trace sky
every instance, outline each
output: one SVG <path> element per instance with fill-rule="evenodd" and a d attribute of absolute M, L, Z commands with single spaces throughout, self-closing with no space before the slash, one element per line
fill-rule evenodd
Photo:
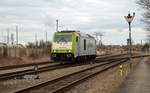
<path fill-rule="evenodd" d="M 48 40 L 51 41 L 52 39 L 53 34 L 56 30 L 56 19 L 60 20 L 59 21 L 59 30 L 78 30 L 84 33 L 86 33 L 92 35 L 95 33 L 93 32 L 99 32 L 103 33 L 102 42 L 106 45 L 126 45 L 126 40 L 128 37 L 128 23 L 125 21 L 124 16 L 127 16 L 128 13 L 131 12 L 131 15 L 134 11 L 136 13 L 135 17 L 132 23 L 132 39 L 136 45 L 136 43 L 141 43 L 141 40 L 145 41 L 146 37 L 146 32 L 144 28 L 144 24 L 140 21 L 142 12 L 141 13 L 142 9 L 140 9 L 135 0 L 1 0 L 0 3 L 0 42 L 6 42 L 7 40 L 6 35 L 7 37 L 7 33 L 9 30 L 9 36 L 12 32 L 13 33 L 15 39 L 15 34 L 16 26 L 18 26 L 19 36 L 19 42 L 22 43 L 31 42 L 35 42 L 35 38 L 37 35 L 37 40 L 46 40 L 46 31 L 48 34 Z"/>

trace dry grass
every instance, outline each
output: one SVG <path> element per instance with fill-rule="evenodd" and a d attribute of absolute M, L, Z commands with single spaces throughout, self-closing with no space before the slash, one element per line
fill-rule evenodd
<path fill-rule="evenodd" d="M 37 58 L 33 57 L 15 57 L 17 58 L 13 57 L 0 57 L 0 66 L 7 66 L 14 65 L 25 64 L 33 62 L 39 62 L 50 61 L 50 59 L 49 55 L 42 55 L 44 56 L 35 57 Z"/>

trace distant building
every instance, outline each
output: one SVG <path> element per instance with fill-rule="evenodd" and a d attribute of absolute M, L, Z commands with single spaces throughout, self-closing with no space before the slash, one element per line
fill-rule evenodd
<path fill-rule="evenodd" d="M 18 44 L 18 48 L 24 48 L 26 47 L 22 44 Z"/>
<path fill-rule="evenodd" d="M 8 44 L 1 42 L 0 42 L 0 47 L 8 46 L 6 45 Z"/>

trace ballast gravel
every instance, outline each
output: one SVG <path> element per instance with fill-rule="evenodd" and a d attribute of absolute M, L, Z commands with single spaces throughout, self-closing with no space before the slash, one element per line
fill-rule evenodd
<path fill-rule="evenodd" d="M 120 76 L 120 70 L 119 66 L 109 70 L 103 73 L 91 78 L 84 82 L 74 87 L 70 90 L 65 93 L 116 93 L 117 90 L 123 81 L 133 69 L 136 65 L 139 61 L 140 62 L 141 59 L 135 59 L 132 65 L 133 66 L 131 70 L 130 68 L 130 64 L 128 63 L 121 64 L 123 65 L 123 76 Z"/>
<path fill-rule="evenodd" d="M 129 65 L 130 64 L 126 64 L 128 63 L 124 64 L 124 69 L 126 69 L 123 73 L 123 77 L 120 76 L 120 72 L 119 66 L 105 72 L 101 74 L 89 79 L 85 82 L 76 86 L 75 87 L 68 91 L 65 92 L 68 93 L 115 93 L 116 90 L 128 74 L 130 72 Z M 33 86 L 43 82 L 45 82 L 49 80 L 52 80 L 59 77 L 84 69 L 97 65 L 98 64 L 87 64 L 89 65 L 85 65 L 73 67 L 61 69 L 48 72 L 40 73 L 39 75 L 40 79 L 35 80 L 31 79 L 15 79 L 4 81 L 0 81 L 0 93 L 12 93 L 17 90 L 23 89 L 27 87 Z"/>
<path fill-rule="evenodd" d="M 38 74 L 40 78 L 40 79 L 35 80 L 31 79 L 32 80 L 28 79 L 13 79 L 5 81 L 0 81 L 0 91 L 1 89 L 0 93 L 12 93 L 17 90 L 24 89 L 24 88 L 39 84 L 40 83 L 45 82 L 49 80 L 52 80 L 59 77 L 75 72 L 79 71 L 80 70 L 85 69 L 96 65 L 98 64 L 86 64 L 88 65 L 83 65 L 74 67 L 66 68 L 56 70 L 42 73 Z"/>

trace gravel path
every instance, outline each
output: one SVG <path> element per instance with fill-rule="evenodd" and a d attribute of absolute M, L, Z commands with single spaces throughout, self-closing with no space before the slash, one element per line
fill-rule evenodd
<path fill-rule="evenodd" d="M 150 78 L 150 70 L 149 66 L 145 63 L 148 59 L 149 58 L 145 58 L 141 61 L 143 62 L 140 62 L 133 72 L 130 74 L 120 87 L 117 92 L 118 93 L 150 93 L 150 82 L 149 84 Z"/>

